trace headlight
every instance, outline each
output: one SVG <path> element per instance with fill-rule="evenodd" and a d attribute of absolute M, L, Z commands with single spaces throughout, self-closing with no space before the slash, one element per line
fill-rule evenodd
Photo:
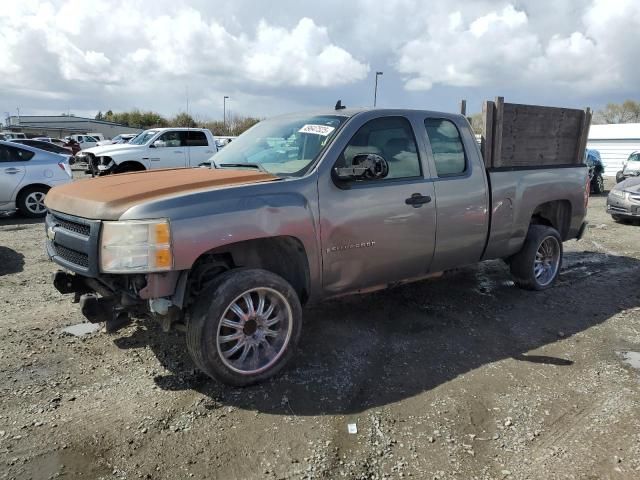
<path fill-rule="evenodd" d="M 614 189 L 610 191 L 610 195 L 621 198 L 624 198 L 625 196 L 625 192 L 622 190 L 616 189 Z"/>
<path fill-rule="evenodd" d="M 100 256 L 101 270 L 106 273 L 122 273 L 166 271 L 171 269 L 173 265 L 171 246 L 170 226 L 167 219 L 158 220 L 126 221 L 107 221 L 103 222 L 101 241 L 101 252 Z"/>

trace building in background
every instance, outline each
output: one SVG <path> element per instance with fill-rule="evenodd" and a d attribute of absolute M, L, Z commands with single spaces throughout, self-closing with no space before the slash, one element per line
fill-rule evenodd
<path fill-rule="evenodd" d="M 588 138 L 587 148 L 598 150 L 601 156 L 601 159 L 605 166 L 605 176 L 615 176 L 618 171 L 622 169 L 623 162 L 635 151 L 640 151 L 640 123 L 627 123 L 625 124 L 615 124 L 591 125 Z"/>
<path fill-rule="evenodd" d="M 3 129 L 7 131 L 20 132 L 25 133 L 27 137 L 41 136 L 46 137 L 61 138 L 72 134 L 99 133 L 103 134 L 105 138 L 111 139 L 119 134 L 126 133 L 140 133 L 143 129 L 130 127 L 115 123 L 101 120 L 72 116 L 27 116 L 21 115 L 7 117 Z"/>

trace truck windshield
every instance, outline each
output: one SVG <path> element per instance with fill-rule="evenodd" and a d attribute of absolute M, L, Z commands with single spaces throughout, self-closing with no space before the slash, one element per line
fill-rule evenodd
<path fill-rule="evenodd" d="M 143 145 L 147 143 L 158 131 L 156 130 L 146 130 L 138 135 L 132 140 L 128 143 L 135 145 Z"/>
<path fill-rule="evenodd" d="M 217 168 L 225 168 L 225 165 L 236 167 L 246 164 L 250 168 L 258 167 L 279 176 L 301 176 L 317 157 L 320 152 L 331 140 L 340 126 L 348 118 L 344 116 L 332 115 L 309 116 L 296 115 L 279 117 L 263 121 L 253 127 L 228 144 L 211 159 Z"/>

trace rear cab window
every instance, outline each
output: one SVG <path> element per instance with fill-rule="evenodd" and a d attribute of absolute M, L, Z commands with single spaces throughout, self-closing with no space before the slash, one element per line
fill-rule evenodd
<path fill-rule="evenodd" d="M 458 129 L 452 121 L 446 119 L 436 118 L 427 118 L 424 122 L 428 138 L 430 143 L 437 175 L 439 177 L 448 177 L 465 175 L 468 167 L 468 163 L 460 133 Z"/>
<path fill-rule="evenodd" d="M 186 146 L 192 147 L 209 146 L 205 133 L 201 131 L 186 131 Z"/>

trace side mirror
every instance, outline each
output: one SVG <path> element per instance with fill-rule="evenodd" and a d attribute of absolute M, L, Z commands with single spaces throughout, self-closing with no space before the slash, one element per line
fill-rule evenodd
<path fill-rule="evenodd" d="M 164 148 L 166 145 L 164 141 L 160 140 L 156 140 L 149 146 L 152 148 Z"/>
<path fill-rule="evenodd" d="M 356 180 L 372 180 L 383 179 L 388 175 L 389 169 L 388 162 L 381 156 L 377 154 L 365 154 L 359 154 L 354 156 L 350 167 L 336 167 L 334 171 L 336 178 L 343 181 Z"/>

